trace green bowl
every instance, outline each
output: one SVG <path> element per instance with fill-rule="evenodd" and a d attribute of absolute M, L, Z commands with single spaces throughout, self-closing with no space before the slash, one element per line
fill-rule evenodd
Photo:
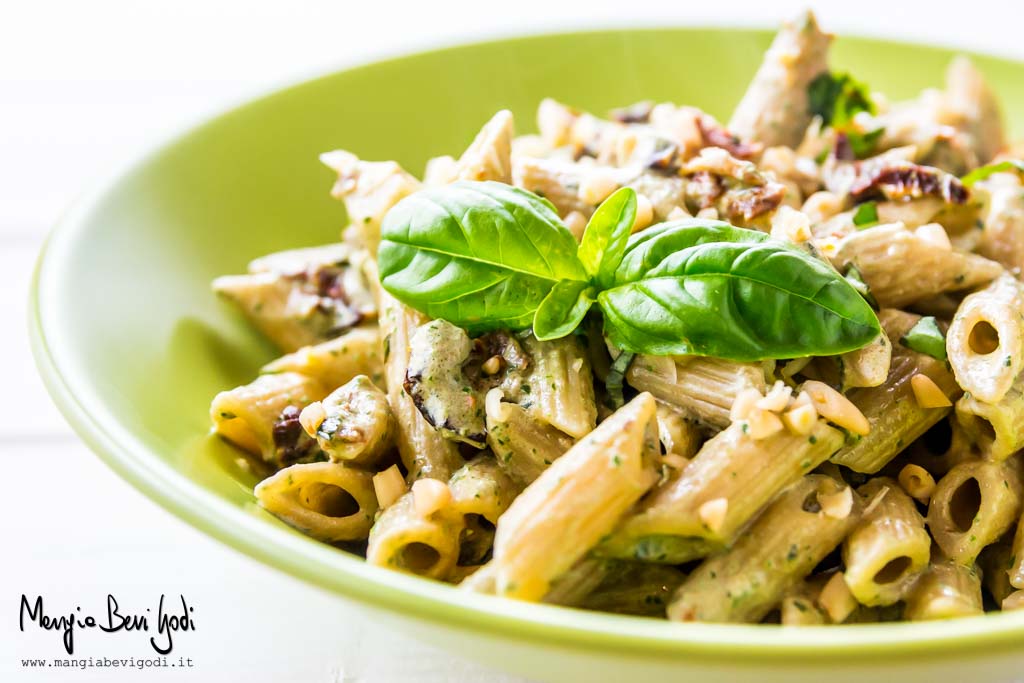
<path fill-rule="evenodd" d="M 370 609 L 377 618 L 450 651 L 539 679 L 612 681 L 670 676 L 705 681 L 863 680 L 866 675 L 917 681 L 1011 679 L 1024 661 L 1024 611 L 944 622 L 795 628 L 674 623 L 578 611 L 467 594 L 455 588 L 367 565 L 359 558 L 302 536 L 257 508 L 251 492 L 254 481 L 230 446 L 209 437 L 208 404 L 215 392 L 249 381 L 274 352 L 237 314 L 210 294 L 209 281 L 220 273 L 242 272 L 249 259 L 267 252 L 335 240 L 345 213 L 328 195 L 332 174 L 317 162 L 317 153 L 341 146 L 369 159 L 396 159 L 416 174 L 431 155 L 458 153 L 495 109 L 513 109 L 522 130 L 531 127 L 537 102 L 547 95 L 597 112 L 645 98 L 695 104 L 726 120 L 771 40 L 767 31 L 662 28 L 547 35 L 456 47 L 360 66 L 289 87 L 221 115 L 165 144 L 79 202 L 53 231 L 40 258 L 33 288 L 30 326 L 37 363 L 54 400 L 81 437 L 120 475 L 172 512 L 240 551 Z M 834 62 L 896 99 L 940 83 L 951 50 L 843 37 L 835 45 Z M 1017 131 L 1024 129 L 1024 70 L 1017 62 L 978 56 L 978 63 L 1001 94 Z"/>

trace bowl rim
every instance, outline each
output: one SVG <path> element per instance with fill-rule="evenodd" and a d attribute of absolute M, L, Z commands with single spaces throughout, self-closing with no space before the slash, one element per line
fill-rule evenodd
<path fill-rule="evenodd" d="M 1024 611 L 989 614 L 950 621 L 817 626 L 792 629 L 769 625 L 681 623 L 578 610 L 473 594 L 447 584 L 369 565 L 361 558 L 275 526 L 227 502 L 155 456 L 113 416 L 85 406 L 88 383 L 74 376 L 74 364 L 62 355 L 61 345 L 69 342 L 54 336 L 47 301 L 61 296 L 60 263 L 74 257 L 68 247 L 89 228 L 93 211 L 125 180 L 203 128 L 216 125 L 238 109 L 253 106 L 338 74 L 411 60 L 426 55 L 542 38 L 652 31 L 726 31 L 763 35 L 772 31 L 755 27 L 693 24 L 685 26 L 598 28 L 528 33 L 446 45 L 367 60 L 297 78 L 235 100 L 214 113 L 186 123 L 95 184 L 70 206 L 43 241 L 31 280 L 28 311 L 29 342 L 41 378 L 55 404 L 84 443 L 116 473 L 157 504 L 204 533 L 258 561 L 356 602 L 425 621 L 546 646 L 556 645 L 631 656 L 722 660 L 742 653 L 745 658 L 772 663 L 792 661 L 848 660 L 866 655 L 906 659 L 907 655 L 958 656 L 971 652 L 1024 649 Z M 851 35 L 853 39 L 894 47 L 958 51 L 1024 66 L 1020 58 L 922 42 Z"/>

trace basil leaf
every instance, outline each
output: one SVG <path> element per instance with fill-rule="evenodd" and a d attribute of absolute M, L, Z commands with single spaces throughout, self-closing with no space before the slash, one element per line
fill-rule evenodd
<path fill-rule="evenodd" d="M 879 219 L 877 211 L 877 203 L 873 200 L 859 205 L 853 215 L 852 219 L 855 226 L 859 229 L 864 229 L 878 223 Z"/>
<path fill-rule="evenodd" d="M 969 187 L 975 183 L 984 180 L 997 173 L 1008 172 L 1016 172 L 1020 174 L 1024 174 L 1024 160 L 1013 159 L 983 166 L 973 170 L 962 177 L 961 181 L 964 186 Z"/>
<path fill-rule="evenodd" d="M 605 200 L 597 209 L 586 226 L 577 254 L 586 271 L 590 277 L 595 279 L 599 286 L 607 286 L 612 281 L 615 270 L 621 260 L 636 217 L 637 205 L 636 192 L 632 188 L 622 187 Z"/>
<path fill-rule="evenodd" d="M 674 253 L 701 244 L 743 242 L 757 243 L 770 239 L 767 234 L 757 231 L 737 228 L 727 223 L 720 221 L 692 218 L 662 223 L 649 228 L 630 237 L 612 284 L 623 284 L 639 280 L 649 271 Z"/>
<path fill-rule="evenodd" d="M 617 286 L 600 293 L 598 297 L 610 341 L 627 351 L 659 355 L 682 354 L 707 355 L 742 361 L 838 354 L 857 349 L 873 340 L 881 330 L 876 315 L 856 290 L 827 264 L 779 240 L 758 239 L 745 242 L 699 244 L 668 255 L 634 280 L 622 279 Z"/>
<path fill-rule="evenodd" d="M 849 123 L 857 113 L 865 111 L 873 115 L 877 110 L 866 85 L 856 80 L 847 73 L 836 73 L 826 72 L 813 79 L 808 87 L 809 114 L 821 116 L 824 124 L 838 128 Z"/>
<path fill-rule="evenodd" d="M 587 274 L 576 256 L 576 241 L 548 203 L 529 192 L 500 183 L 463 181 L 436 188 L 428 188 L 405 198 L 389 211 L 382 224 L 382 241 L 377 254 L 382 286 L 400 301 L 434 318 L 443 318 L 474 333 L 502 328 L 522 329 L 529 326 L 542 299 L 562 280 L 587 280 Z"/>
<path fill-rule="evenodd" d="M 586 315 L 594 301 L 593 289 L 588 282 L 565 280 L 556 284 L 540 304 L 536 311 L 533 322 L 534 335 L 538 340 L 545 341 L 567 336 L 578 327 Z"/>
<path fill-rule="evenodd" d="M 927 316 L 920 319 L 900 340 L 901 344 L 914 351 L 928 355 L 936 359 L 943 361 L 947 359 L 946 340 L 944 335 L 938 325 L 935 317 Z"/>

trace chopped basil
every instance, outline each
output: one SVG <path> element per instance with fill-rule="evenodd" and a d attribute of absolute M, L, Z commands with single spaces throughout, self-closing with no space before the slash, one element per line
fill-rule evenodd
<path fill-rule="evenodd" d="M 947 359 L 946 343 L 945 338 L 934 317 L 928 316 L 920 319 L 900 340 L 903 345 L 910 349 L 943 361 Z"/>
<path fill-rule="evenodd" d="M 874 201 L 869 201 L 858 206 L 853 216 L 853 223 L 859 229 L 864 229 L 878 223 L 879 219 L 877 208 L 877 203 Z"/>

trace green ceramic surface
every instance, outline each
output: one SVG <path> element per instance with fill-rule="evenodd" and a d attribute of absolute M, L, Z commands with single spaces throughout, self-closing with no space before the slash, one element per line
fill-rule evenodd
<path fill-rule="evenodd" d="M 726 121 L 771 39 L 770 31 L 658 29 L 548 35 L 455 47 L 353 68 L 290 87 L 228 112 L 161 146 L 77 204 L 50 235 L 36 273 L 30 324 L 38 365 L 54 399 L 82 438 L 127 481 L 196 527 L 255 558 L 369 608 L 380 618 L 452 651 L 542 680 L 646 680 L 660 675 L 680 680 L 862 680 L 866 674 L 884 680 L 1010 680 L 1024 674 L 1024 611 L 947 622 L 804 628 L 682 624 L 590 613 L 466 594 L 452 587 L 368 566 L 361 559 L 299 535 L 255 506 L 251 476 L 237 466 L 233 448 L 208 437 L 208 401 L 218 391 L 249 381 L 273 352 L 232 308 L 212 296 L 208 283 L 217 274 L 242 272 L 249 259 L 272 251 L 336 240 L 345 218 L 341 205 L 328 197 L 332 174 L 317 162 L 318 153 L 340 146 L 368 159 L 395 159 L 417 174 L 431 155 L 460 152 L 495 109 L 510 108 L 522 131 L 531 129 L 536 105 L 546 95 L 597 112 L 645 98 L 698 105 Z M 940 83 L 950 50 L 843 37 L 835 45 L 833 62 L 896 99 Z M 1024 65 L 980 56 L 977 61 L 1001 95 L 1014 130 L 1024 132 Z"/>

